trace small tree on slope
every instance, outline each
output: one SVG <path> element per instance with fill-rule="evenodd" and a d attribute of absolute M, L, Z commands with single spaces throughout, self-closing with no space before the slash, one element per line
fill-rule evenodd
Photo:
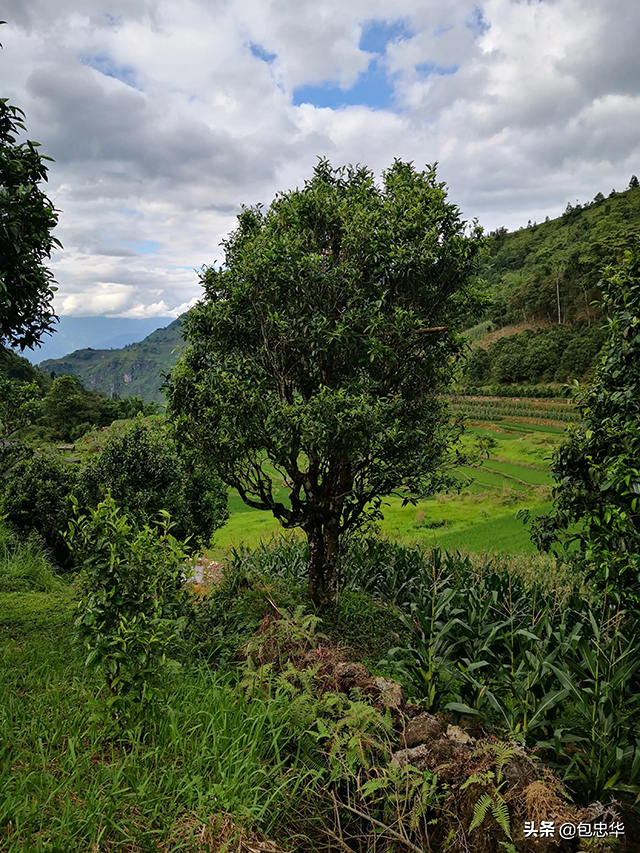
<path fill-rule="evenodd" d="M 190 313 L 184 327 L 188 347 L 168 383 L 169 410 L 181 435 L 214 462 L 222 478 L 252 508 L 270 510 L 285 528 L 302 527 L 309 544 L 309 590 L 319 605 L 335 597 L 340 537 L 362 523 L 383 496 L 402 488 L 407 496 L 434 492 L 444 481 L 442 462 L 458 433 L 440 393 L 447 388 L 462 343 L 456 332 L 462 316 L 482 300 L 473 280 L 482 239 L 477 226 L 468 234 L 457 208 L 447 202 L 444 184 L 437 182 L 434 167 L 423 172 L 397 160 L 385 173 L 381 188 L 367 168 L 335 169 L 321 160 L 304 188 L 279 195 L 266 213 L 260 206 L 242 209 L 236 229 L 224 243 L 225 259 L 222 268 L 203 271 L 204 298 Z"/>

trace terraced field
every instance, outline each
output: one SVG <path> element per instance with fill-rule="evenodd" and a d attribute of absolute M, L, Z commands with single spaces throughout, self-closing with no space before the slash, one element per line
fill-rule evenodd
<path fill-rule="evenodd" d="M 457 471 L 460 481 L 459 491 L 433 497 L 403 508 L 401 496 L 387 498 L 383 507 L 384 519 L 379 526 L 381 534 L 407 543 L 414 542 L 470 551 L 507 551 L 513 553 L 533 553 L 535 549 L 524 526 L 516 517 L 518 510 L 526 508 L 535 514 L 549 510 L 552 479 L 549 469 L 552 454 L 561 442 L 567 424 L 577 420 L 577 414 L 570 404 L 558 401 L 500 400 L 481 401 L 484 407 L 481 413 L 474 400 L 459 398 L 452 402 L 455 409 L 464 411 L 470 416 L 464 443 L 471 447 L 477 439 L 490 440 L 489 456 L 479 467 L 464 467 Z M 248 509 L 236 493 L 231 492 L 229 498 L 231 516 L 227 525 L 218 534 L 213 555 L 220 556 L 241 542 L 254 547 L 262 539 L 280 535 L 282 530 L 269 513 Z M 280 491 L 281 500 L 287 496 L 283 487 Z"/>

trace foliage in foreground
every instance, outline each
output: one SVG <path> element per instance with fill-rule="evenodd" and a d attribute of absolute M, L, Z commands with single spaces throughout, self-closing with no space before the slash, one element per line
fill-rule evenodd
<path fill-rule="evenodd" d="M 167 673 L 180 665 L 172 656 L 188 616 L 188 597 L 184 585 L 184 572 L 187 556 L 181 544 L 169 532 L 169 514 L 163 510 L 163 528 L 159 530 L 146 526 L 140 529 L 132 526 L 110 495 L 95 508 L 82 516 L 75 501 L 76 518 L 70 522 L 67 540 L 77 563 L 83 567 L 80 575 L 78 612 L 74 633 L 87 652 L 85 665 L 100 670 L 105 678 L 108 692 L 107 706 L 115 718 L 127 721 L 144 717 Z"/>
<path fill-rule="evenodd" d="M 419 173 L 411 164 L 395 161 L 378 187 L 367 168 L 335 169 L 322 160 L 302 189 L 280 194 L 265 213 L 259 206 L 243 209 L 236 229 L 224 243 L 225 265 L 203 272 L 204 300 L 190 311 L 184 326 L 189 347 L 173 372 L 168 388 L 169 405 L 179 433 L 211 460 L 222 477 L 252 508 L 271 511 L 285 528 L 302 528 L 309 542 L 309 590 L 316 603 L 326 603 L 336 597 L 338 546 L 342 535 L 362 524 L 380 497 L 402 487 L 414 495 L 432 493 L 444 484 L 443 465 L 459 432 L 440 394 L 451 380 L 454 363 L 463 346 L 459 333 L 466 317 L 482 301 L 474 277 L 481 245 L 479 228 L 468 231 L 457 207 L 447 202 L 445 185 L 437 182 L 435 167 Z M 284 481 L 289 500 L 280 501 L 275 490 Z"/>
<path fill-rule="evenodd" d="M 538 750 L 583 802 L 616 794 L 628 800 L 640 792 L 640 658 L 634 617 L 588 594 L 582 576 L 551 561 L 534 560 L 511 561 L 497 557 L 480 559 L 370 539 L 354 542 L 341 561 L 345 586 L 343 607 L 348 607 L 355 592 L 381 604 L 376 620 L 385 626 L 387 645 L 381 651 L 377 670 L 400 681 L 409 695 L 429 711 L 452 714 L 473 729 L 505 733 Z M 236 571 L 257 570 L 253 583 L 260 585 L 260 576 L 283 578 L 290 590 L 304 578 L 305 547 L 302 542 L 279 543 L 271 552 L 266 548 L 235 562 Z M 394 619 L 385 614 L 384 604 L 396 607 Z M 354 616 L 360 625 L 366 625 L 363 608 Z M 253 619 L 256 629 L 263 611 Z M 243 584 L 252 586 L 245 572 Z"/>
<path fill-rule="evenodd" d="M 557 624 L 538 665 L 542 680 L 561 674 L 572 654 L 581 667 L 569 673 L 577 688 L 572 694 L 568 682 L 560 705 L 538 703 L 525 727 L 514 726 L 508 742 L 483 735 L 482 728 L 501 733 L 512 728 L 490 701 L 470 703 L 463 718 L 479 740 L 462 751 L 443 733 L 451 751 L 445 766 L 422 768 L 390 761 L 400 735 L 394 717 L 359 693 L 339 694 L 323 670 L 331 621 L 320 623 L 308 598 L 300 605 L 305 564 L 304 546 L 296 541 L 256 555 L 237 555 L 220 588 L 201 606 L 223 622 L 230 602 L 237 601 L 238 666 L 215 671 L 204 662 L 163 673 L 159 715 L 137 703 L 142 714 L 115 719 L 100 712 L 111 696 L 104 683 L 65 642 L 72 608 L 66 593 L 3 598 L 1 688 L 0 821 L 10 853 L 56 849 L 83 850 L 95 844 L 133 850 L 201 849 L 206 837 L 213 845 L 223 823 L 239 832 L 260 831 L 289 849 L 316 849 L 340 839 L 354 848 L 396 843 L 404 848 L 496 851 L 522 849 L 521 822 L 536 809 L 571 810 L 550 776 L 541 776 L 517 739 L 539 738 L 546 722 L 573 751 L 558 755 L 570 786 L 588 801 L 595 793 L 625 795 L 631 764 L 616 753 L 631 732 L 620 729 L 620 703 L 626 703 L 629 726 L 637 707 L 625 692 L 629 682 L 636 691 L 635 659 L 621 640 L 627 627 L 621 619 L 610 633 L 623 643 L 599 676 L 589 681 L 588 665 L 602 666 L 599 649 L 611 651 L 606 626 L 591 625 L 597 639 L 595 652 L 588 632 Z M 395 601 L 397 623 L 406 622 L 414 639 L 405 645 L 405 657 L 380 664 L 399 674 L 416 697 L 430 698 L 419 682 L 434 642 L 432 678 L 446 679 L 449 671 L 478 699 L 477 679 L 484 678 L 485 692 L 506 704 L 500 673 L 515 648 L 529 640 L 528 663 L 549 632 L 529 623 L 532 608 L 544 623 L 546 610 L 576 612 L 568 579 L 548 606 L 554 578 L 536 592 L 497 566 L 372 540 L 353 546 L 343 568 L 352 587 L 369 578 L 373 595 Z M 91 551 L 101 542 L 98 527 L 118 514 L 111 505 L 84 530 Z M 412 598 L 432 596 L 424 605 L 427 643 L 421 648 L 418 614 L 409 612 Z M 108 544 L 94 566 L 102 591 L 114 581 L 107 566 Z M 344 593 L 346 608 L 359 598 L 383 615 L 388 607 L 352 589 Z M 589 744 L 609 738 L 607 767 Z M 451 708 L 438 712 L 442 731 L 461 711 Z M 127 562 L 135 562 L 136 534 L 128 533 Z M 525 796 L 512 779 L 538 779 Z M 144 572 L 137 572 L 135 596 L 147 594 Z M 457 637 L 466 625 L 478 635 L 474 649 L 468 632 L 461 647 Z M 488 664 L 469 668 L 469 657 L 481 655 Z M 570 727 L 563 731 L 555 724 L 563 713 Z M 446 688 L 431 707 L 448 703 Z M 579 776 L 589 758 L 594 762 L 584 780 Z M 545 660 L 554 643 L 559 649 L 552 661 Z M 541 687 L 533 678 L 528 699 Z M 594 702 L 606 715 L 592 717 Z M 91 613 L 91 597 L 82 606 Z M 607 713 L 615 722 L 608 731 Z"/>
<path fill-rule="evenodd" d="M 2 98 L 0 102 L 0 292 L 0 346 L 8 345 L 33 348 L 39 341 L 43 334 L 50 331 L 56 318 L 51 304 L 54 290 L 52 274 L 45 264 L 55 246 L 62 245 L 51 233 L 57 222 L 57 212 L 39 185 L 48 178 L 46 161 L 51 160 L 38 152 L 38 143 L 29 140 L 18 142 L 19 133 L 25 130 L 23 111 Z"/>

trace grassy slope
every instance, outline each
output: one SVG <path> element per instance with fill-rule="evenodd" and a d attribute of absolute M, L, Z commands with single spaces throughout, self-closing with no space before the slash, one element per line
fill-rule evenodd
<path fill-rule="evenodd" d="M 238 824 L 248 819 L 268 832 L 279 823 L 286 825 L 294 782 L 285 787 L 280 756 L 292 738 L 282 721 L 282 701 L 244 700 L 226 675 L 197 666 L 174 678 L 166 706 L 150 738 L 133 731 L 123 738 L 110 722 L 95 715 L 99 707 L 94 697 L 101 687 L 97 679 L 85 670 L 81 655 L 71 646 L 70 633 L 73 610 L 71 586 L 53 593 L 0 593 L 0 849 L 5 853 L 84 853 L 89 850 L 155 851 L 161 849 L 204 850 L 189 834 L 207 830 L 202 824 L 231 815 Z M 209 838 L 218 839 L 214 828 Z M 297 784 L 305 784 L 302 773 Z"/>
<path fill-rule="evenodd" d="M 68 374 L 78 376 L 88 389 L 101 391 L 109 395 L 130 396 L 140 396 L 146 401 L 164 402 L 164 396 L 159 389 L 163 381 L 161 374 L 171 369 L 176 359 L 175 351 L 182 343 L 179 318 L 167 327 L 155 331 L 141 342 L 128 345 L 122 349 L 106 350 L 82 349 L 60 359 L 46 360 L 39 366 L 44 372 L 54 371 L 58 375 Z"/>

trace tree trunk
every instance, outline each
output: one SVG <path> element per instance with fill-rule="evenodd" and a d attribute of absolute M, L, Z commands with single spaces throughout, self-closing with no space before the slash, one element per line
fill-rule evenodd
<path fill-rule="evenodd" d="M 305 530 L 308 540 L 308 588 L 310 597 L 317 606 L 323 606 L 335 600 L 337 594 L 338 576 L 339 529 L 337 520 L 323 525 L 319 523 L 311 525 Z"/>

